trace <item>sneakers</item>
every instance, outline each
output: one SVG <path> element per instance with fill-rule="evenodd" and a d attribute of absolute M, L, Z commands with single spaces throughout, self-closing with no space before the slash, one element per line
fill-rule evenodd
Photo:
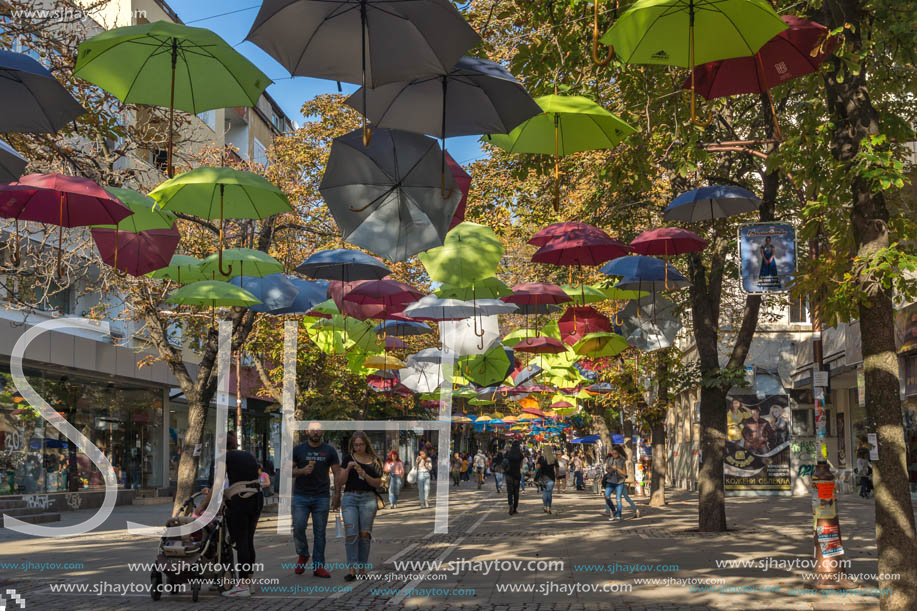
<path fill-rule="evenodd" d="M 294 574 L 300 575 L 305 572 L 306 566 L 309 561 L 309 556 L 299 555 L 296 564 L 294 568 Z"/>
<path fill-rule="evenodd" d="M 332 574 L 322 567 L 319 567 L 313 571 L 313 576 L 323 578 L 330 578 Z"/>
<path fill-rule="evenodd" d="M 634 517 L 636 518 L 640 518 L 641 516 L 641 514 L 639 508 L 637 508 L 636 510 L 635 508 L 635 513 Z"/>
<path fill-rule="evenodd" d="M 603 517 L 604 516 L 609 516 L 611 515 L 610 510 L 606 509 L 602 512 Z"/>
<path fill-rule="evenodd" d="M 618 518 L 617 514 L 608 514 L 609 516 L 609 521 L 616 521 Z"/>
<path fill-rule="evenodd" d="M 222 592 L 221 596 L 228 597 L 251 597 L 251 592 L 248 586 L 237 585 L 229 590 Z"/>

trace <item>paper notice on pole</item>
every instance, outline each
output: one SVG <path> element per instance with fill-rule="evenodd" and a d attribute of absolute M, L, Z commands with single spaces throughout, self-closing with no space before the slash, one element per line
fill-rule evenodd
<path fill-rule="evenodd" d="M 879 458 L 877 438 L 877 433 L 868 433 L 867 436 L 868 442 L 870 447 L 869 450 L 870 461 L 877 461 Z"/>
<path fill-rule="evenodd" d="M 826 371 L 818 371 L 814 373 L 814 386 L 819 387 L 828 387 L 829 383 L 829 373 Z"/>
<path fill-rule="evenodd" d="M 200 457 L 202 444 L 196 444 L 194 447 L 193 452 L 193 456 L 198 457 L 199 455 Z"/>

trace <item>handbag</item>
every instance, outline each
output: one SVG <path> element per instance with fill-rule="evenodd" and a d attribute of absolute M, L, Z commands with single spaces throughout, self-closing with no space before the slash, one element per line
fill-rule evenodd
<path fill-rule="evenodd" d="M 406 479 L 407 483 L 412 485 L 416 484 L 417 480 L 417 470 L 415 469 L 409 472 Z"/>
<path fill-rule="evenodd" d="M 376 505 L 377 511 L 385 508 L 386 504 L 384 499 L 377 489 L 374 492 L 376 496 Z"/>
<path fill-rule="evenodd" d="M 391 478 L 390 472 L 384 472 L 381 478 L 380 488 L 387 490 L 389 489 Z"/>

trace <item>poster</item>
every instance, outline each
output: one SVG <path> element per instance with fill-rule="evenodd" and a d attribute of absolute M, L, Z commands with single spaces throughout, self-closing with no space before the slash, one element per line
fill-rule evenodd
<path fill-rule="evenodd" d="M 839 411 L 836 416 L 837 447 L 839 467 L 846 467 L 847 463 L 846 446 L 846 421 L 845 414 Z"/>
<path fill-rule="evenodd" d="M 786 395 L 768 395 L 762 400 L 753 395 L 730 395 L 728 399 L 726 456 L 724 462 L 725 491 L 768 491 L 775 494 L 790 493 L 791 483 L 789 443 L 790 445 L 788 399 Z"/>
<path fill-rule="evenodd" d="M 788 291 L 792 283 L 796 268 L 796 250 L 795 227 L 786 223 L 755 223 L 741 226 L 739 230 L 739 256 L 741 263 L 740 270 L 743 290 L 747 293 L 768 293 Z"/>

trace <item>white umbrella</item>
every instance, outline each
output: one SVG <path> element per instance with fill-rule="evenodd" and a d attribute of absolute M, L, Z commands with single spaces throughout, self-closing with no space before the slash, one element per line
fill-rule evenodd
<path fill-rule="evenodd" d="M 447 349 L 453 351 L 457 357 L 475 354 L 483 354 L 500 338 L 498 317 L 493 315 L 480 317 L 475 316 L 457 321 L 444 321 L 439 324 L 443 346 Z"/>
<path fill-rule="evenodd" d="M 401 384 L 413 391 L 417 393 L 428 393 L 436 391 L 440 387 L 442 377 L 441 367 L 439 363 L 428 363 L 415 363 L 411 366 L 407 368 L 399 370 Z"/>
<path fill-rule="evenodd" d="M 413 367 L 418 364 L 436 363 L 437 364 L 441 362 L 443 357 L 442 350 L 438 348 L 427 348 L 409 356 L 405 359 L 405 363 L 410 367 Z"/>
<path fill-rule="evenodd" d="M 515 304 L 507 303 L 497 299 L 483 299 L 472 301 L 465 301 L 454 299 L 446 299 L 440 298 L 435 295 L 427 295 L 403 310 L 405 315 L 418 320 L 451 320 L 464 318 L 488 316 L 515 313 L 518 309 Z"/>

